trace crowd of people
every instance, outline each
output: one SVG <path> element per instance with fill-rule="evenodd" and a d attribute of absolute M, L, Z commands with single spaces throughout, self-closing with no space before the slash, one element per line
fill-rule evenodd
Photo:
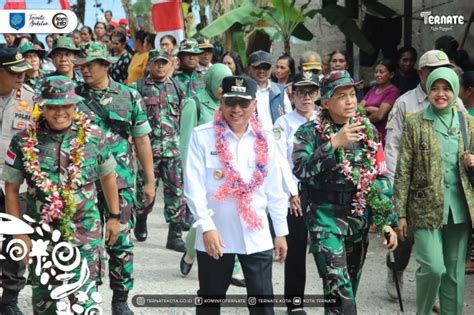
<path fill-rule="evenodd" d="M 155 39 L 155 34 L 137 31 L 131 39 L 126 20 L 112 21 L 112 12 L 107 12 L 105 21 L 98 21 L 93 28 L 85 26 L 70 34 L 46 36 L 46 48 L 32 33 L 19 36 L 4 34 L 6 44 L 0 45 L 0 82 L 2 178 L 1 211 L 19 218 L 25 213 L 38 222 L 50 224 L 87 259 L 90 271 L 87 295 L 95 292 L 108 264 L 113 314 L 133 314 L 127 301 L 134 282 L 134 261 L 132 234 L 139 243 L 148 240 L 147 219 L 152 210 L 160 180 L 163 184 L 164 218 L 169 225 L 166 248 L 183 253 L 179 270 L 186 277 L 197 260 L 200 297 L 224 298 L 230 284 L 246 287 L 248 295 L 272 298 L 272 261 L 285 263 L 285 293 L 289 315 L 306 314 L 303 304 L 293 304 L 293 297 L 304 297 L 306 277 L 306 254 L 308 250 L 313 256 L 323 285 L 326 313 L 357 314 L 356 295 L 371 232 L 385 233 L 384 243 L 395 255 L 395 265 L 387 265 L 387 293 L 397 299 L 392 270 L 396 272 L 403 291 L 403 275 L 415 242 L 417 314 L 430 314 L 433 309 L 448 314 L 462 314 L 465 273 L 474 273 L 472 182 L 474 175 L 474 69 L 451 36 L 441 36 L 431 49 L 419 57 L 414 47 L 400 47 L 396 60 L 382 59 L 374 67 L 374 84 L 368 85 L 351 77 L 347 56 L 339 49 L 322 57 L 317 51 L 307 50 L 297 60 L 285 54 L 277 58 L 262 50 L 249 54 L 246 66 L 234 50 L 219 54 L 211 40 L 199 36 L 178 42 L 171 34 Z M 24 275 L 27 266 L 33 293 L 32 307 L 36 314 L 56 314 L 57 302 L 48 294 L 58 283 L 48 287 L 35 272 L 34 266 L 7 258 L 2 263 L 2 314 L 22 314 L 16 302 L 26 282 Z M 249 306 L 249 314 L 274 314 L 272 303 L 259 302 Z M 197 306 L 197 314 L 220 314 L 220 303 L 207 302 Z M 30 247 L 39 235 L 18 235 Z M 94 301 L 78 301 L 86 308 Z M 49 241 L 53 235 L 42 235 Z"/>

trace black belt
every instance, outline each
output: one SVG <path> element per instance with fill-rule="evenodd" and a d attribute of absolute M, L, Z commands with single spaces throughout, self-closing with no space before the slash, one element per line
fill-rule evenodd
<path fill-rule="evenodd" d="M 313 202 L 317 204 L 328 203 L 337 205 L 342 206 L 351 206 L 352 200 L 356 192 L 354 191 L 345 192 L 331 191 L 310 191 L 309 194 Z"/>

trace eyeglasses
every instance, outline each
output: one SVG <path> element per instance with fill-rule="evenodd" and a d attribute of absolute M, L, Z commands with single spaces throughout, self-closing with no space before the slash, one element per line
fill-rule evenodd
<path fill-rule="evenodd" d="M 318 94 L 318 90 L 316 89 L 306 90 L 302 90 L 298 89 L 293 93 L 298 97 L 304 97 L 308 95 L 308 96 L 312 98 L 317 96 Z"/>
<path fill-rule="evenodd" d="M 224 98 L 224 103 L 225 105 L 230 107 L 234 107 L 238 105 L 240 108 L 245 109 L 249 108 L 252 102 L 251 100 L 248 100 L 240 98 Z"/>
<path fill-rule="evenodd" d="M 270 70 L 271 66 L 272 65 L 264 64 L 259 64 L 261 65 L 253 66 L 252 67 L 253 69 L 258 70 L 263 70 L 267 71 Z"/>

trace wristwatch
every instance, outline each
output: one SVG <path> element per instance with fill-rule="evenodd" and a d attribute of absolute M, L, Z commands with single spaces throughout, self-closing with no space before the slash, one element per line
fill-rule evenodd
<path fill-rule="evenodd" d="M 109 213 L 108 218 L 109 219 L 116 219 L 120 220 L 121 216 L 119 212 L 118 214 L 113 213 Z"/>

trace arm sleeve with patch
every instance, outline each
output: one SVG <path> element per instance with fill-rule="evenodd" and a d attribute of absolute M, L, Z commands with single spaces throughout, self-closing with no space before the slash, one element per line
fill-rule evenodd
<path fill-rule="evenodd" d="M 131 89 L 132 101 L 132 137 L 139 137 L 147 135 L 151 132 L 151 126 L 150 126 L 146 115 L 143 109 L 144 107 L 144 103 L 143 99 L 140 95 L 135 89 Z"/>
<path fill-rule="evenodd" d="M 20 185 L 23 183 L 25 177 L 23 161 L 23 151 L 22 153 L 23 142 L 19 135 L 15 135 L 12 140 L 6 154 L 5 159 L 5 165 L 3 169 L 2 179 L 6 182 L 12 183 Z"/>

